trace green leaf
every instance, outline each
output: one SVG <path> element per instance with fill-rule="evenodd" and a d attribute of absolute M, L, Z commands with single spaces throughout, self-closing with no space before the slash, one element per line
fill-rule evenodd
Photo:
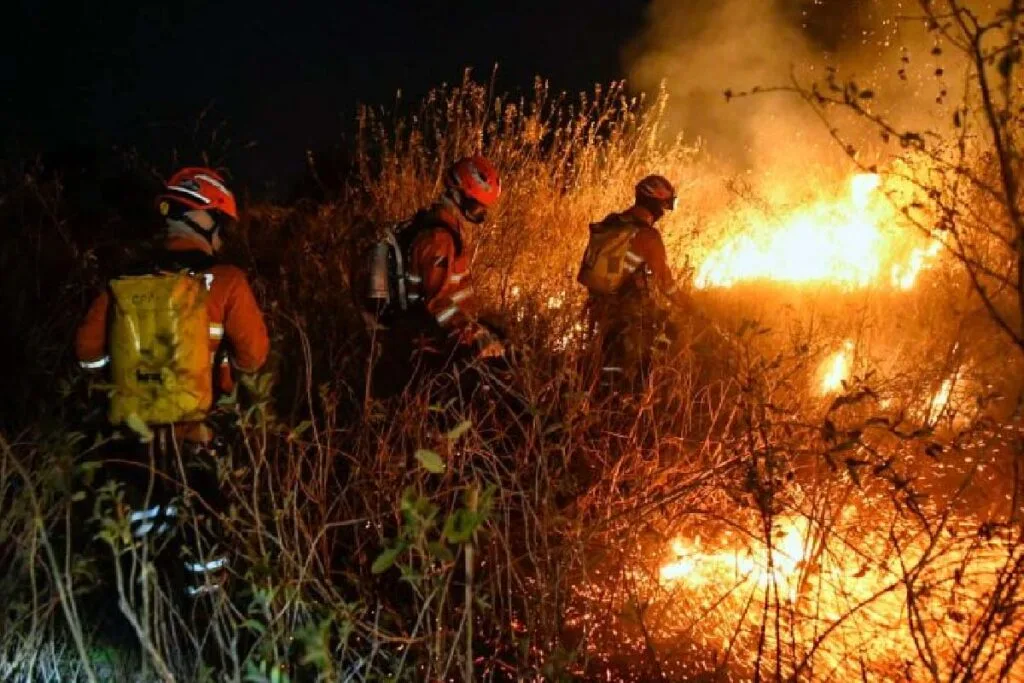
<path fill-rule="evenodd" d="M 453 442 L 457 440 L 471 428 L 472 424 L 471 420 L 463 420 L 445 435 L 449 441 Z"/>
<path fill-rule="evenodd" d="M 270 679 L 271 683 L 289 683 L 290 679 L 286 673 L 283 673 L 279 666 L 275 665 L 271 671 Z"/>
<path fill-rule="evenodd" d="M 244 680 L 248 683 L 265 683 L 267 679 L 265 674 L 257 663 L 249 659 L 246 663 L 246 670 Z"/>
<path fill-rule="evenodd" d="M 243 622 L 243 626 L 256 633 L 261 634 L 265 633 L 265 626 L 261 623 L 253 619 L 247 619 Z"/>
<path fill-rule="evenodd" d="M 437 541 L 432 541 L 427 544 L 427 548 L 432 557 L 446 563 L 450 563 L 455 561 L 454 555 L 446 545 Z"/>
<path fill-rule="evenodd" d="M 153 433 L 141 418 L 136 413 L 132 413 L 127 416 L 126 424 L 138 437 L 141 442 L 148 443 L 153 440 Z"/>
<path fill-rule="evenodd" d="M 375 560 L 371 568 L 372 574 L 380 574 L 386 571 L 393 566 L 402 548 L 396 547 L 385 549 Z"/>
<path fill-rule="evenodd" d="M 482 516 L 476 513 L 466 509 L 459 509 L 447 518 L 444 525 L 443 534 L 446 540 L 455 544 L 468 542 L 478 527 L 482 520 Z"/>
<path fill-rule="evenodd" d="M 429 472 L 435 474 L 443 474 L 446 468 L 445 463 L 439 455 L 435 451 L 424 449 L 418 449 L 415 453 L 415 457 L 422 467 Z"/>
<path fill-rule="evenodd" d="M 294 427 L 291 431 L 288 437 L 289 440 L 293 440 L 300 437 L 306 431 L 311 428 L 312 424 L 311 420 L 304 420 Z"/>

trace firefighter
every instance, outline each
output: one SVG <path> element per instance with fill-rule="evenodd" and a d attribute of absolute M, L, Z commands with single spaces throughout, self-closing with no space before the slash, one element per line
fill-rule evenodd
<path fill-rule="evenodd" d="M 224 503 L 217 481 L 213 434 L 205 422 L 217 393 L 232 391 L 235 373 L 256 373 L 265 363 L 270 345 L 264 319 L 243 270 L 217 261 L 224 230 L 239 217 L 234 197 L 219 174 L 207 168 L 184 168 L 173 175 L 156 201 L 167 228 L 161 246 L 112 281 L 93 301 L 77 331 L 75 349 L 81 368 L 91 372 L 107 371 L 113 384 L 108 417 L 112 425 L 151 426 L 164 438 L 163 462 L 156 462 L 157 473 L 140 474 L 140 466 L 122 474 L 129 486 L 128 496 L 133 508 L 129 516 L 133 537 L 140 539 L 178 530 L 186 594 L 196 596 L 219 591 L 229 562 L 225 549 L 217 546 L 216 519 Z M 177 497 L 182 488 L 162 485 L 166 478 L 176 482 L 179 468 L 168 461 L 179 452 L 189 494 L 181 499 L 194 502 L 183 509 Z M 195 513 L 189 520 L 178 519 L 182 509 Z M 200 525 L 211 533 L 195 534 Z M 149 500 L 139 500 L 148 491 Z"/>
<path fill-rule="evenodd" d="M 611 214 L 600 222 L 590 226 L 590 237 L 577 279 L 589 290 L 588 306 L 592 325 L 598 336 L 602 353 L 602 372 L 607 382 L 620 375 L 630 376 L 645 367 L 657 340 L 663 336 L 669 323 L 668 310 L 659 302 L 666 299 L 673 307 L 692 312 L 693 308 L 688 295 L 676 281 L 668 264 L 665 247 L 655 223 L 676 206 L 677 196 L 671 182 L 659 175 L 649 175 L 635 186 L 635 203 L 624 212 Z"/>
<path fill-rule="evenodd" d="M 390 302 L 376 318 L 386 328 L 380 342 L 382 355 L 374 372 L 374 394 L 380 397 L 395 393 L 404 388 L 417 370 L 435 372 L 457 359 L 499 357 L 505 352 L 504 346 L 492 329 L 480 322 L 478 302 L 474 293 L 470 271 L 471 228 L 484 222 L 488 210 L 499 198 L 501 187 L 497 171 L 486 158 L 478 155 L 459 159 L 445 172 L 443 193 L 434 204 L 420 211 L 390 232 L 395 251 L 390 272 L 377 274 L 377 280 L 398 280 L 382 286 Z M 404 265 L 397 269 L 393 266 L 396 261 Z"/>

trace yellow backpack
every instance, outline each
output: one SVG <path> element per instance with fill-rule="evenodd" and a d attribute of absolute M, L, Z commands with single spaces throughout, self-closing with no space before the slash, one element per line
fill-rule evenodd
<path fill-rule="evenodd" d="M 630 253 L 631 243 L 640 226 L 614 214 L 605 221 L 590 225 L 590 235 L 577 280 L 592 292 L 602 294 L 611 294 L 617 292 L 629 276 L 633 274 L 640 263 Z"/>
<path fill-rule="evenodd" d="M 154 425 L 203 420 L 212 403 L 212 359 L 209 346 L 209 322 L 206 305 L 209 286 L 205 275 L 187 271 L 120 277 L 110 282 L 113 304 L 109 338 L 113 385 L 109 415 L 112 424 L 124 424 L 133 414 L 145 424 Z"/>

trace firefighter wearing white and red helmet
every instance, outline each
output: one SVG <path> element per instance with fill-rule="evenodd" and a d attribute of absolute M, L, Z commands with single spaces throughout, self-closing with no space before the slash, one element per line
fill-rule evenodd
<path fill-rule="evenodd" d="M 138 423 L 173 436 L 173 447 L 163 440 L 161 463 L 154 463 L 159 475 L 149 473 L 148 458 L 132 449 L 106 461 L 108 475 L 126 485 L 127 516 L 133 538 L 141 541 L 171 533 L 182 555 L 186 594 L 193 598 L 222 591 L 230 556 L 217 534 L 219 515 L 227 511 L 217 479 L 217 453 L 207 421 L 218 394 L 232 391 L 235 373 L 254 373 L 264 365 L 269 352 L 269 339 L 263 316 L 243 270 L 217 261 L 223 229 L 238 218 L 236 200 L 220 175 L 209 168 L 188 167 L 175 172 L 157 198 L 157 209 L 165 220 L 166 234 L 161 246 L 110 281 L 94 300 L 76 333 L 75 350 L 82 369 L 109 374 L 109 422 L 138 429 Z M 167 460 L 175 452 L 182 454 L 181 468 Z M 181 524 L 186 509 L 193 517 Z"/>
<path fill-rule="evenodd" d="M 479 308 L 470 270 L 472 249 L 470 227 L 483 223 L 489 210 L 497 201 L 501 192 L 500 178 L 494 166 L 483 156 L 475 155 L 458 159 L 445 173 L 443 192 L 436 202 L 393 229 L 394 242 L 403 269 L 396 275 L 401 281 L 401 306 L 393 304 L 381 318 L 389 329 L 383 341 L 385 359 L 379 364 L 376 382 L 378 395 L 393 393 L 410 375 L 408 364 L 412 350 L 430 351 L 438 366 L 454 355 L 469 355 L 485 358 L 503 355 L 504 348 L 500 340 L 479 319 Z M 384 390 L 379 379 L 382 374 L 388 376 L 384 383 L 392 387 Z"/>
<path fill-rule="evenodd" d="M 610 373 L 628 372 L 645 359 L 667 322 L 667 311 L 657 303 L 658 294 L 678 307 L 692 309 L 690 299 L 673 277 L 660 231 L 654 226 L 666 213 L 675 209 L 678 198 L 671 182 L 661 175 L 649 175 L 636 184 L 634 204 L 624 212 L 611 214 L 601 221 L 590 226 L 590 237 L 577 279 L 588 289 L 591 321 L 600 331 L 605 359 L 604 370 Z"/>

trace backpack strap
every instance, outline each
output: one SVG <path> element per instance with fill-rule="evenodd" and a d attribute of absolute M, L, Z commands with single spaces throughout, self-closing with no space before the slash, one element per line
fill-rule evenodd
<path fill-rule="evenodd" d="M 445 230 L 452 238 L 455 246 L 456 256 L 461 256 L 464 248 L 462 236 L 448 224 L 436 216 L 431 211 L 421 210 L 410 220 L 397 226 L 397 232 L 399 244 L 405 259 L 409 261 L 409 251 L 419 234 L 427 230 L 438 228 Z"/>
<path fill-rule="evenodd" d="M 201 250 L 175 251 L 161 249 L 155 256 L 152 263 L 156 269 L 163 271 L 177 271 L 186 270 L 198 273 L 209 270 L 218 263 L 217 259 L 212 255 Z"/>
<path fill-rule="evenodd" d="M 198 274 L 209 270 L 217 264 L 218 260 L 212 255 L 201 250 L 175 251 L 161 248 L 152 251 L 145 257 L 134 262 L 122 270 L 116 277 L 149 275 L 170 272 L 188 271 Z"/>

